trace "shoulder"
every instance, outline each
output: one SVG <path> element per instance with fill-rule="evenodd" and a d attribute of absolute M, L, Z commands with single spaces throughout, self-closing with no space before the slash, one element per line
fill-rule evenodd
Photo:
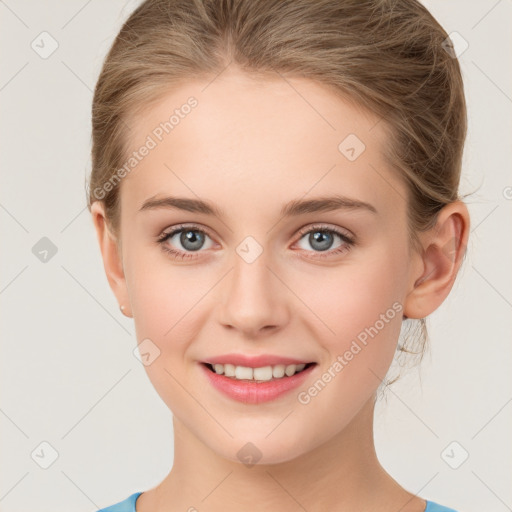
<path fill-rule="evenodd" d="M 426 500 L 427 505 L 424 512 L 457 512 L 457 511 L 451 508 L 444 506 L 432 501 Z"/>
<path fill-rule="evenodd" d="M 136 512 L 135 503 L 137 499 L 141 492 L 136 492 L 124 500 L 115 504 L 99 510 L 96 512 Z"/>

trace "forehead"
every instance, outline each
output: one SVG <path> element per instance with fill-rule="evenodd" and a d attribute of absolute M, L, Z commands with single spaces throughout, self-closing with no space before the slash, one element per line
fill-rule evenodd
<path fill-rule="evenodd" d="M 205 80 L 190 81 L 172 90 L 141 114 L 128 121 L 131 131 L 129 139 L 130 152 L 138 152 L 144 146 L 151 147 L 122 181 L 122 202 L 138 207 L 149 197 L 171 191 L 176 195 L 198 196 L 226 203 L 227 195 L 232 203 L 239 202 L 239 206 L 257 205 L 263 199 L 279 203 L 308 194 L 325 194 L 335 191 L 375 204 L 384 203 L 405 197 L 405 190 L 383 160 L 382 147 L 387 142 L 379 118 L 335 93 L 326 86 L 309 80 L 285 78 L 277 75 L 271 78 L 254 78 L 242 73 L 227 70 L 219 76 Z"/>

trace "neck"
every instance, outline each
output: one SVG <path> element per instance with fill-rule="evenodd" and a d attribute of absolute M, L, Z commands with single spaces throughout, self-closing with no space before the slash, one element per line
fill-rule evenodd
<path fill-rule="evenodd" d="M 278 510 L 285 512 L 303 509 L 312 512 L 335 510 L 356 512 L 366 510 L 387 510 L 385 504 L 389 502 L 389 510 L 396 510 L 411 500 L 419 500 L 400 487 L 385 471 L 379 463 L 374 447 L 373 430 L 374 396 L 373 395 L 344 430 L 322 445 L 290 461 L 277 464 L 246 466 L 221 457 L 200 441 L 184 424 L 174 417 L 174 438 L 175 450 L 173 468 L 167 477 L 153 490 L 144 493 L 137 501 L 137 512 L 187 510 L 201 510 L 229 512 L 243 510 L 259 511 Z M 404 512 L 408 510 L 423 511 L 425 502 L 421 499 L 421 504 L 416 501 L 416 508 L 404 507 Z"/>

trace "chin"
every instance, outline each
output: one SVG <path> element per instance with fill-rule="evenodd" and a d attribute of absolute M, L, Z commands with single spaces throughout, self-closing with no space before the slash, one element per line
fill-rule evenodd
<path fill-rule="evenodd" d="M 225 443 L 222 447 L 218 445 L 209 447 L 219 455 L 228 460 L 251 467 L 280 464 L 289 462 L 304 454 L 307 449 L 303 441 L 291 436 L 286 431 L 279 434 L 273 433 L 268 437 L 266 432 L 259 435 L 249 434 L 245 436 L 238 435 L 235 439 Z"/>

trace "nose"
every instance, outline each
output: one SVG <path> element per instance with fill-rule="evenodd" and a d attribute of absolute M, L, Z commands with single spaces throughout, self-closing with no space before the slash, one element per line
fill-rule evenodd
<path fill-rule="evenodd" d="M 283 328 L 289 320 L 289 310 L 287 299 L 289 292 L 284 284 L 276 275 L 276 271 L 270 267 L 264 252 L 254 261 L 249 263 L 237 254 L 234 255 L 234 267 L 226 279 L 224 286 L 221 292 L 221 303 L 219 308 L 220 322 L 228 329 L 236 329 L 242 335 L 248 338 L 254 338 L 259 337 L 263 334 L 274 332 Z"/>

